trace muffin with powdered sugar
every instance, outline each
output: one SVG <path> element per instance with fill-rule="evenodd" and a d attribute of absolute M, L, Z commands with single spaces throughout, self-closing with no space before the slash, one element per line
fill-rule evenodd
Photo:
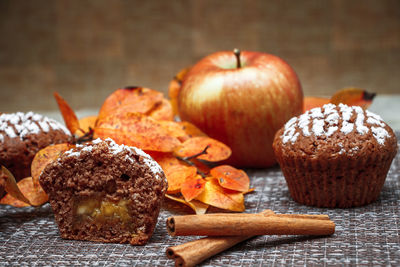
<path fill-rule="evenodd" d="M 0 164 L 4 165 L 15 177 L 17 181 L 31 175 L 30 169 L 32 161 L 36 153 L 41 149 L 49 145 L 68 142 L 71 138 L 71 134 L 63 125 L 56 121 L 39 114 L 31 112 L 26 113 L 18 112 L 9 114 L 5 113 L 0 115 Z"/>
<path fill-rule="evenodd" d="M 291 195 L 295 201 L 307 205 L 322 207 L 339 207 L 344 208 L 365 205 L 374 201 L 378 198 L 382 188 L 392 161 L 397 152 L 397 139 L 392 129 L 377 115 L 369 111 L 364 111 L 361 107 L 353 106 L 328 104 L 320 108 L 315 108 L 289 120 L 276 134 L 273 144 L 275 155 L 284 175 Z"/>
<path fill-rule="evenodd" d="M 123 145 L 119 145 L 109 138 L 104 141 L 99 139 L 83 144 L 65 152 L 61 157 L 46 166 L 39 179 L 41 185 L 48 195 L 62 238 L 102 242 L 127 243 L 134 245 L 144 245 L 152 235 L 167 187 L 167 183 L 164 173 L 158 163 L 140 149 Z"/>

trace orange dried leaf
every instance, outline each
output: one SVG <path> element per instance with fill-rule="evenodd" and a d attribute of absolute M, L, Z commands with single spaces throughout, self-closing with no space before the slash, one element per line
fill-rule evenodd
<path fill-rule="evenodd" d="M 64 143 L 62 144 L 51 145 L 42 149 L 36 153 L 31 165 L 31 172 L 33 184 L 36 187 L 40 187 L 39 181 L 39 177 L 42 172 L 47 165 L 48 164 L 59 157 L 66 151 L 72 148 L 74 146 L 69 144 Z"/>
<path fill-rule="evenodd" d="M 223 187 L 227 189 L 243 192 L 247 192 L 249 190 L 249 186 L 250 182 L 248 175 L 242 170 L 240 170 L 228 165 L 222 165 L 211 169 L 210 172 L 211 176 L 212 176 L 218 180 L 219 184 Z"/>
<path fill-rule="evenodd" d="M 169 96 L 173 110 L 173 112 L 176 116 L 178 113 L 178 103 L 177 98 L 178 100 L 179 91 L 181 87 L 185 75 L 186 75 L 190 68 L 185 68 L 181 70 L 180 70 L 178 74 L 170 81 L 168 90 L 169 94 Z"/>
<path fill-rule="evenodd" d="M 96 139 L 98 137 L 103 139 L 108 138 L 112 138 L 116 143 L 139 147 L 144 150 L 164 152 L 172 152 L 180 143 L 178 139 L 170 135 L 168 131 L 163 126 L 161 123 L 145 115 L 138 113 L 124 113 L 99 119 L 93 133 Z"/>
<path fill-rule="evenodd" d="M 33 181 L 31 177 L 26 177 L 17 183 L 18 187 L 23 195 L 29 200 L 32 206 L 39 206 L 47 202 L 48 201 L 48 197 L 47 195 L 42 188 L 43 187 L 36 187 L 33 185 Z M 27 203 L 18 199 L 13 197 L 11 194 L 7 194 L 4 198 L 0 200 L 0 204 L 7 204 L 16 207 L 21 207 L 30 206 Z"/>
<path fill-rule="evenodd" d="M 159 122 L 164 128 L 168 133 L 169 135 L 179 139 L 180 141 L 182 137 L 186 136 L 186 132 L 185 131 L 178 122 L 170 121 L 159 121 Z"/>
<path fill-rule="evenodd" d="M 156 152 L 152 151 L 146 151 L 146 153 L 149 152 L 149 156 L 150 154 L 154 160 L 159 164 L 164 171 L 166 171 L 170 168 L 179 165 L 184 166 L 188 166 L 184 162 L 179 160 L 171 153 Z"/>
<path fill-rule="evenodd" d="M 304 112 L 317 107 L 321 107 L 324 105 L 329 103 L 330 101 L 330 99 L 329 98 L 313 97 L 304 97 L 304 104 L 303 106 Z"/>
<path fill-rule="evenodd" d="M 183 122 L 177 122 L 185 133 L 187 133 L 183 136 L 180 136 L 179 139 L 183 142 L 193 137 L 204 136 L 208 136 L 197 127 L 193 124 L 189 122 L 185 121 L 181 121 Z"/>
<path fill-rule="evenodd" d="M 8 169 L 3 166 L 1 166 L 0 181 L 0 185 L 2 185 L 7 193 L 16 199 L 17 199 L 28 204 L 28 205 L 32 205 L 29 201 L 23 194 L 20 190 L 18 186 L 14 176 L 13 175 Z"/>
<path fill-rule="evenodd" d="M 330 102 L 337 105 L 337 104 L 342 103 L 351 106 L 360 106 L 364 109 L 367 109 L 371 104 L 376 94 L 374 93 L 370 93 L 362 89 L 358 88 L 345 88 L 338 91 L 331 97 Z"/>
<path fill-rule="evenodd" d="M 255 191 L 255 188 L 251 188 L 247 191 L 242 193 L 245 194 L 251 193 Z"/>
<path fill-rule="evenodd" d="M 154 119 L 159 120 L 173 121 L 174 115 L 172 109 L 172 107 L 170 101 L 166 99 L 162 99 L 162 100 L 159 104 L 155 105 L 153 109 L 149 112 L 146 113 L 146 115 L 148 115 Z"/>
<path fill-rule="evenodd" d="M 96 124 L 97 118 L 97 116 L 89 116 L 82 118 L 79 120 L 80 130 L 75 133 L 80 137 L 84 135 L 84 133 L 88 133 L 90 129 L 94 129 Z"/>
<path fill-rule="evenodd" d="M 168 182 L 168 186 L 167 193 L 172 193 L 172 194 L 180 192 L 182 183 L 184 183 L 186 180 L 196 176 L 197 172 L 196 168 L 191 166 L 177 165 L 173 165 L 166 169 L 163 169 L 166 176 Z"/>
<path fill-rule="evenodd" d="M 161 104 L 163 99 L 163 94 L 157 91 L 148 88 L 136 87 L 129 87 L 122 89 L 118 89 L 111 94 L 104 102 L 99 112 L 98 118 L 101 119 L 113 114 L 132 112 L 136 112 L 144 114 L 151 110 L 157 105 Z"/>
<path fill-rule="evenodd" d="M 204 191 L 200 195 L 195 198 L 202 202 L 219 208 L 233 211 L 237 211 L 241 212 L 245 210 L 244 203 L 244 198 L 243 193 L 222 188 L 218 182 L 216 178 L 210 178 L 206 180 Z"/>
<path fill-rule="evenodd" d="M 73 135 L 80 127 L 78 119 L 75 113 L 65 100 L 56 92 L 54 92 L 54 96 L 57 102 L 60 111 L 64 120 L 66 126 Z"/>
<path fill-rule="evenodd" d="M 191 162 L 194 163 L 198 170 L 199 171 L 206 175 L 210 172 L 210 168 L 211 169 L 209 165 L 205 163 L 200 160 L 194 159 L 192 159 Z"/>
<path fill-rule="evenodd" d="M 196 214 L 201 215 L 201 214 L 205 214 L 209 206 L 209 205 L 196 200 L 193 200 L 188 202 L 184 199 L 180 197 L 176 197 L 171 195 L 166 194 L 165 197 L 174 201 L 176 201 L 180 203 L 182 203 L 188 206 L 194 210 Z"/>
<path fill-rule="evenodd" d="M 181 192 L 186 201 L 190 201 L 198 196 L 204 191 L 206 180 L 204 180 L 200 175 L 196 175 L 192 177 L 188 177 L 181 185 Z"/>
<path fill-rule="evenodd" d="M 207 137 L 196 137 L 188 139 L 184 142 L 174 150 L 175 155 L 181 157 L 190 157 L 200 153 L 207 147 L 206 154 L 201 155 L 196 158 L 208 161 L 213 162 L 224 160 L 228 158 L 231 154 L 231 149 L 224 144 L 214 139 Z"/>
<path fill-rule="evenodd" d="M 205 134 L 200 131 L 197 127 L 190 123 L 186 122 L 182 122 L 168 121 L 164 120 L 158 122 L 167 130 L 170 135 L 177 138 L 182 142 L 183 142 L 193 137 L 198 136 L 206 136 Z"/>

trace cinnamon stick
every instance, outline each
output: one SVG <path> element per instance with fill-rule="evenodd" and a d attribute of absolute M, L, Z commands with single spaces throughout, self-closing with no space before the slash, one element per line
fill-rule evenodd
<path fill-rule="evenodd" d="M 167 257 L 175 260 L 175 266 L 184 267 L 189 267 L 194 266 L 198 264 L 206 259 L 219 253 L 239 243 L 252 237 L 253 236 L 230 236 L 228 237 L 209 237 L 203 238 L 189 242 L 176 246 L 167 248 L 166 253 Z M 257 215 L 271 215 L 275 213 L 271 210 L 265 210 Z M 223 216 L 223 214 L 209 214 L 216 217 L 219 216 Z M 244 214 L 231 214 L 234 216 L 239 216 Z"/>
<path fill-rule="evenodd" d="M 184 267 L 189 267 L 194 266 L 211 257 L 247 239 L 251 238 L 251 236 L 230 236 L 228 237 L 207 237 L 196 240 L 189 242 L 176 246 L 167 248 L 166 254 L 168 258 L 175 260 L 175 266 Z"/>
<path fill-rule="evenodd" d="M 318 217 L 314 218 L 302 215 L 293 216 L 287 215 L 279 215 L 261 216 L 258 214 L 225 214 L 215 215 L 205 214 L 203 215 L 195 215 L 175 216 L 167 219 L 167 230 L 171 236 L 187 236 L 191 235 L 204 236 L 243 236 L 266 235 L 330 235 L 334 233 L 335 229 L 335 223 L 324 217 L 320 218 Z"/>

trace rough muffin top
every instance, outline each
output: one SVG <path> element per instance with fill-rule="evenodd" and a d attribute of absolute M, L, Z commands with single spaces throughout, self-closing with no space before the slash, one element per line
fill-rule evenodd
<path fill-rule="evenodd" d="M 64 155 L 66 157 L 80 157 L 82 153 L 86 153 L 91 152 L 95 149 L 99 149 L 104 152 L 110 154 L 116 155 L 123 154 L 125 160 L 132 163 L 138 159 L 135 158 L 139 157 L 139 161 L 144 165 L 149 168 L 150 172 L 159 180 L 165 179 L 165 176 L 163 175 L 163 171 L 159 164 L 151 158 L 151 156 L 146 153 L 142 150 L 138 148 L 124 145 L 125 144 L 119 145 L 114 141 L 110 138 L 103 140 L 99 138 L 85 144 L 78 144 L 73 148 L 65 152 Z M 57 159 L 60 163 L 61 158 Z"/>
<path fill-rule="evenodd" d="M 118 180 L 130 179 L 127 177 L 140 176 L 153 177 L 157 184 L 160 184 L 163 192 L 167 182 L 164 173 L 159 164 L 155 161 L 147 154 L 140 149 L 124 145 L 118 145 L 112 139 L 108 138 L 106 140 L 96 139 L 90 142 L 83 144 L 78 144 L 73 148 L 67 151 L 56 161 L 48 165 L 42 173 L 40 177 L 41 182 L 45 190 L 58 190 L 65 187 L 74 188 L 79 191 L 87 187 L 95 188 L 101 186 L 116 178 L 117 176 Z M 86 173 L 72 174 L 77 171 L 77 166 L 82 166 Z M 59 173 L 68 174 L 66 177 L 60 177 Z M 100 175 L 95 178 L 91 177 L 91 173 Z M 150 180 L 146 179 L 149 184 L 153 184 Z M 52 189 L 49 185 L 56 185 Z M 51 175 L 56 172 L 59 175 Z"/>
<path fill-rule="evenodd" d="M 38 134 L 42 132 L 48 132 L 54 130 L 59 130 L 63 132 L 67 135 L 71 135 L 68 129 L 58 122 L 54 120 L 39 114 L 31 112 L 26 113 L 20 112 L 8 114 L 4 113 L 0 115 L 0 141 L 3 142 L 5 137 L 12 138 L 19 138 L 24 141 L 25 136 L 32 134 Z"/>
<path fill-rule="evenodd" d="M 342 104 L 337 105 L 331 104 L 327 104 L 320 108 L 315 108 L 310 110 L 299 116 L 291 118 L 276 134 L 274 142 L 274 147 L 276 151 L 278 146 L 284 151 L 297 153 L 305 155 L 321 157 L 335 157 L 341 155 L 355 155 L 365 153 L 371 153 L 369 151 L 397 150 L 397 140 L 393 131 L 382 119 L 381 117 L 369 111 L 364 111 L 360 106 L 349 106 Z"/>

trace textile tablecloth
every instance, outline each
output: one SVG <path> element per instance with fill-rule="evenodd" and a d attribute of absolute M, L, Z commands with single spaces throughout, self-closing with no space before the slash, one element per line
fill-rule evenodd
<path fill-rule="evenodd" d="M 279 168 L 247 170 L 251 180 L 251 187 L 256 188 L 255 192 L 245 196 L 246 212 L 256 213 L 269 208 L 279 213 L 328 214 L 336 224 L 336 231 L 334 235 L 327 237 L 289 236 L 261 236 L 253 238 L 217 255 L 202 263 L 202 266 L 348 266 L 400 266 L 400 157 L 398 153 L 391 167 L 379 199 L 374 203 L 363 207 L 346 209 L 326 209 L 309 207 L 298 204 L 291 199 L 285 181 Z M 94 266 L 173 266 L 174 262 L 165 256 L 165 248 L 192 240 L 198 237 L 170 237 L 165 228 L 166 218 L 172 215 L 192 213 L 189 209 L 168 200 L 163 207 L 153 236 L 146 246 L 133 246 L 126 244 L 105 244 L 61 239 L 49 204 L 36 208 L 15 208 L 7 206 L 0 206 L 0 266 L 71 266 L 75 265 Z"/>

